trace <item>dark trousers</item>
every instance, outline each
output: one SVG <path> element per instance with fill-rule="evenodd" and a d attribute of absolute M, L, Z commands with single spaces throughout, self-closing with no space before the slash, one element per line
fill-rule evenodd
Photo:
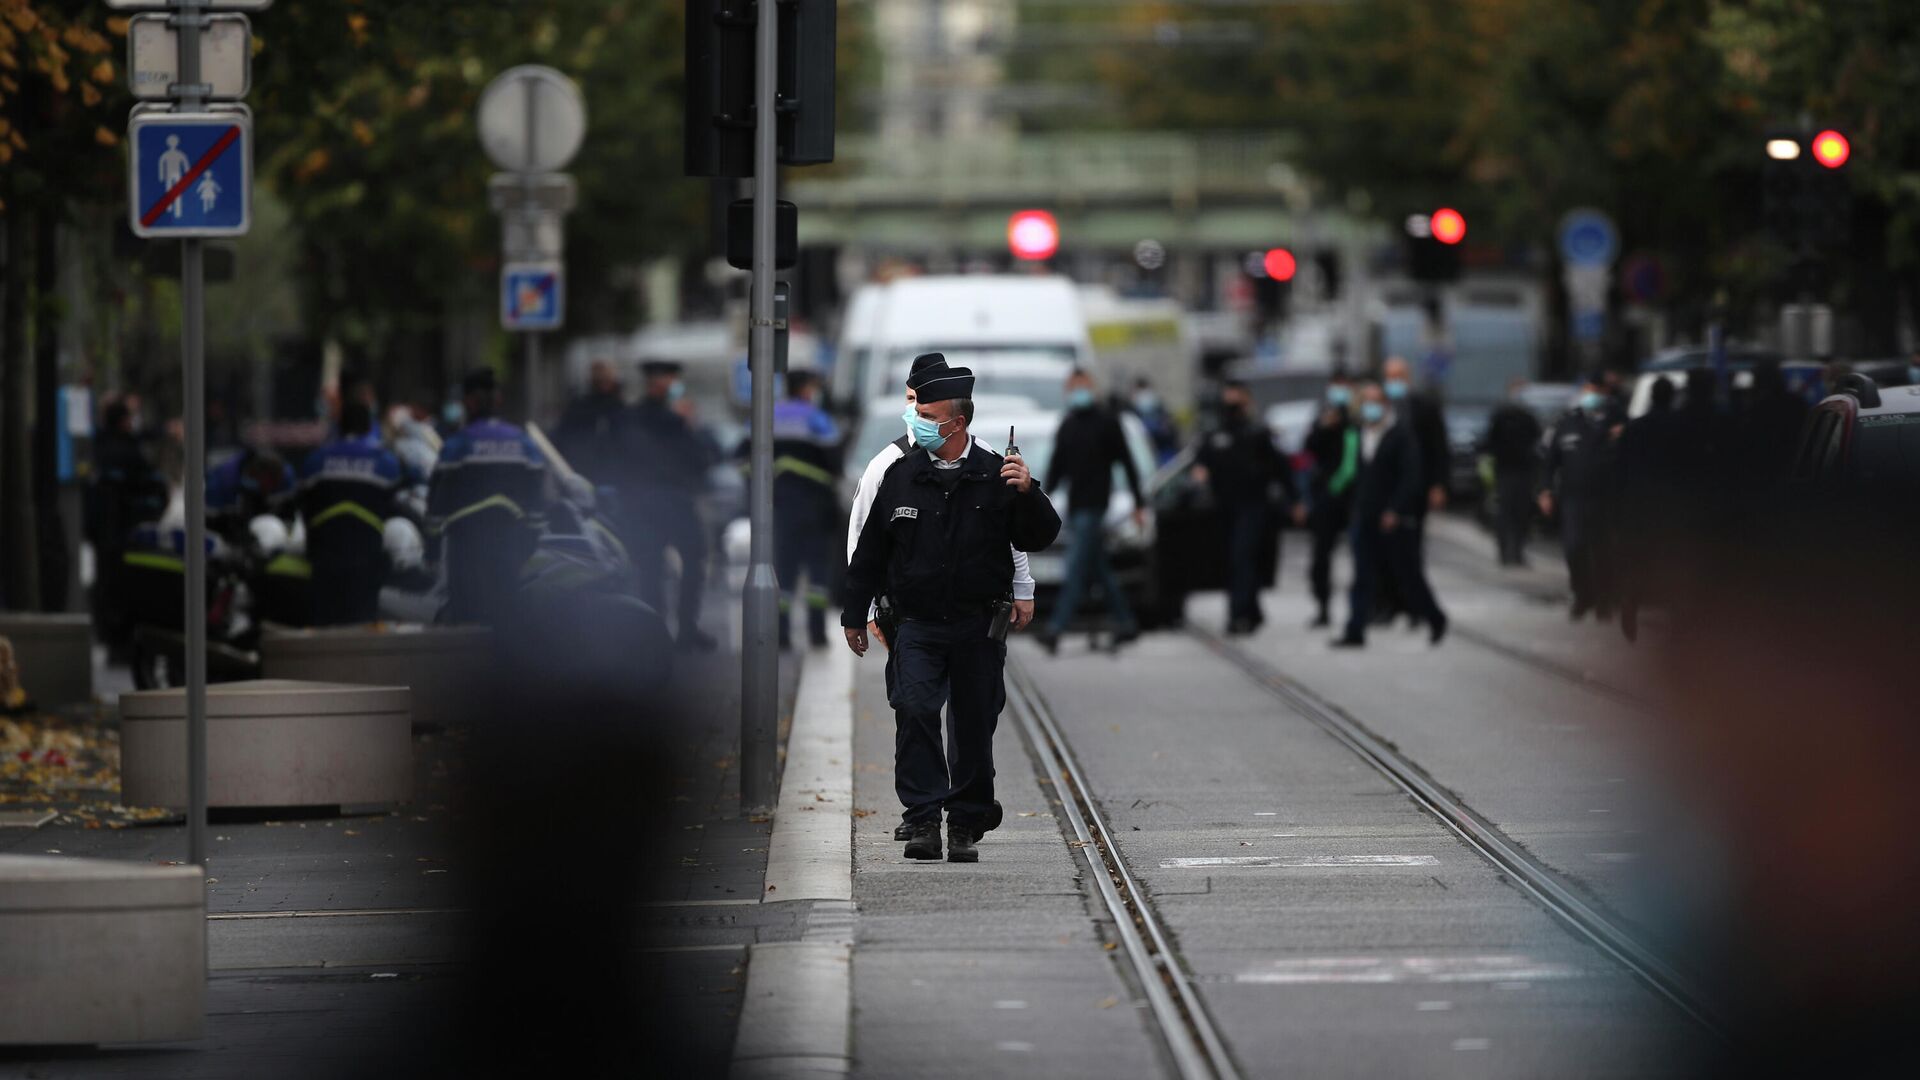
<path fill-rule="evenodd" d="M 1588 498 L 1565 499 L 1559 507 L 1562 543 L 1567 563 L 1574 607 L 1578 611 L 1593 609 L 1608 611 L 1612 607 L 1611 568 L 1607 507 L 1603 500 Z"/>
<path fill-rule="evenodd" d="M 1259 596 L 1262 547 L 1268 540 L 1267 517 L 1268 509 L 1264 499 L 1256 498 L 1242 501 L 1221 503 L 1221 511 L 1228 540 L 1229 570 L 1229 619 L 1257 622 L 1264 621 Z"/>
<path fill-rule="evenodd" d="M 1311 556 L 1308 574 L 1309 583 L 1320 614 L 1324 618 L 1328 611 L 1332 594 L 1332 562 L 1335 549 L 1347 533 L 1349 509 L 1344 502 L 1328 499 L 1317 504 L 1309 515 L 1307 523 L 1311 539 Z"/>
<path fill-rule="evenodd" d="M 1109 614 L 1110 628 L 1116 632 L 1130 632 L 1134 627 L 1134 619 L 1106 553 L 1104 515 L 1101 510 L 1077 509 L 1069 514 L 1070 543 L 1066 565 L 1066 576 L 1050 626 L 1056 635 L 1064 633 L 1093 582 L 1097 581 L 1104 592 Z"/>
<path fill-rule="evenodd" d="M 665 585 L 665 551 L 670 547 L 678 553 L 683 568 L 677 600 L 678 629 L 681 634 L 698 627 L 707 568 L 708 542 L 693 498 L 655 496 L 640 500 L 631 522 L 629 543 L 639 598 L 664 616 L 669 609 Z"/>
<path fill-rule="evenodd" d="M 1377 520 L 1370 522 L 1355 520 L 1351 534 L 1354 575 L 1349 597 L 1349 615 L 1346 637 L 1362 641 L 1383 580 L 1391 580 L 1407 612 L 1431 624 L 1444 622 L 1445 616 L 1431 590 L 1422 565 L 1419 533 L 1410 521 L 1403 521 L 1392 531 L 1383 533 Z"/>
<path fill-rule="evenodd" d="M 1004 678 L 1005 645 L 987 636 L 991 616 L 983 614 L 943 623 L 903 619 L 898 628 L 891 658 L 894 675 L 891 702 L 896 714 L 895 792 L 906 809 L 903 818 L 910 824 L 938 820 L 944 806 L 949 822 L 983 831 L 995 822 L 992 741 L 1005 700 Z M 951 726 L 942 723 L 949 699 L 953 708 Z"/>
<path fill-rule="evenodd" d="M 797 600 L 805 605 L 809 639 L 819 644 L 825 640 L 827 610 L 831 599 L 830 580 L 835 571 L 832 531 L 807 514 L 794 521 L 777 513 L 774 552 L 775 573 L 779 589 L 779 634 L 783 644 L 790 636 L 790 612 Z M 803 594 L 797 590 L 803 573 L 808 584 Z"/>
<path fill-rule="evenodd" d="M 1525 469 L 1496 470 L 1495 487 L 1496 510 L 1495 527 L 1500 564 L 1515 565 L 1524 562 L 1526 544 L 1531 527 L 1534 497 L 1532 472 Z"/>
<path fill-rule="evenodd" d="M 379 612 L 379 593 L 387 571 L 384 555 L 374 559 L 365 553 L 333 553 L 323 546 L 311 548 L 309 559 L 312 571 L 309 607 L 312 624 L 316 626 L 353 625 L 377 621 Z"/>

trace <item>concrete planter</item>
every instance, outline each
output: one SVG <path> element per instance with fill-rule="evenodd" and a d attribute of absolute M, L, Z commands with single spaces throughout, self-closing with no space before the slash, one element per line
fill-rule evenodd
<path fill-rule="evenodd" d="M 406 686 L 413 691 L 414 721 L 422 727 L 440 727 L 470 722 L 477 711 L 485 707 L 486 674 L 491 670 L 492 630 L 482 626 L 426 626 L 377 631 L 362 626 L 305 630 L 269 628 L 261 637 L 262 675 L 274 679 L 294 679 L 382 686 Z"/>
<path fill-rule="evenodd" d="M 203 875 L 200 867 L 46 856 L 0 855 L 0 1008 L 0 1046 L 175 1041 L 202 1036 L 206 979 L 206 920 Z"/>
<path fill-rule="evenodd" d="M 403 687 L 371 687 L 289 680 L 253 680 L 208 687 L 208 771 L 210 807 L 325 806 L 406 802 L 412 795 L 410 691 Z M 184 689 L 133 692 L 121 696 L 122 800 L 126 805 L 184 807 L 188 801 Z"/>
<path fill-rule="evenodd" d="M 0 635 L 13 643 L 23 685 L 36 703 L 46 709 L 93 700 L 90 618 L 83 614 L 35 614 L 0 611 Z"/>

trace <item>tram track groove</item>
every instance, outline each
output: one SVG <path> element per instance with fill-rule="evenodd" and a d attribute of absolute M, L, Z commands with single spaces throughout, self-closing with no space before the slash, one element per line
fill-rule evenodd
<path fill-rule="evenodd" d="M 1557 872 L 1545 865 L 1437 782 L 1393 744 L 1370 731 L 1363 724 L 1273 667 L 1210 631 L 1189 624 L 1188 633 L 1245 674 L 1260 687 L 1317 726 L 1375 768 L 1549 912 L 1708 1032 L 1725 1039 L 1725 1030 L 1717 1009 L 1690 979 L 1637 939 L 1612 913 L 1584 897 Z"/>
<path fill-rule="evenodd" d="M 1073 844 L 1117 930 L 1120 948 L 1139 982 L 1176 1071 L 1183 1080 L 1239 1080 L 1240 1075 L 1146 895 L 1128 867 L 1084 773 L 1042 693 L 1017 659 L 1008 657 L 1009 702 L 1022 727 L 1031 753 L 1059 796 L 1058 802 L 1076 839 Z"/>

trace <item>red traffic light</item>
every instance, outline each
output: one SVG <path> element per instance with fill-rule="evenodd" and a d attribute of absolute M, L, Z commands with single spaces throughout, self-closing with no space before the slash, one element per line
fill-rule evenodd
<path fill-rule="evenodd" d="M 1009 249 L 1016 258 L 1033 261 L 1045 260 L 1053 256 L 1059 248 L 1059 229 L 1055 217 L 1045 210 L 1023 210 L 1013 214 L 1009 220 L 1007 237 Z"/>
<path fill-rule="evenodd" d="M 1286 248 L 1273 248 L 1264 253 L 1262 264 L 1268 278 L 1280 282 L 1290 281 L 1296 273 L 1297 263 L 1294 255 Z"/>
<path fill-rule="evenodd" d="M 1429 220 L 1430 233 L 1433 238 L 1444 244 L 1452 245 L 1460 243 L 1466 235 L 1466 223 L 1462 214 L 1451 208 L 1441 208 L 1433 213 Z"/>
<path fill-rule="evenodd" d="M 1829 129 L 1821 132 L 1814 137 L 1811 144 L 1811 152 L 1816 161 L 1823 166 L 1830 169 L 1840 168 L 1850 157 L 1850 144 L 1846 137 L 1839 132 Z"/>

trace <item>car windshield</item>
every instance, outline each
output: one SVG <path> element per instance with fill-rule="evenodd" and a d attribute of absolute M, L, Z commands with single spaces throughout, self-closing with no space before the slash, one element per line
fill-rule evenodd
<path fill-rule="evenodd" d="M 1075 365 L 1076 353 L 1071 345 L 993 348 L 942 348 L 949 365 L 968 367 L 975 375 L 975 398 L 993 395 L 1027 398 L 1043 410 L 1056 410 L 1065 406 L 1065 380 Z M 898 350 L 893 357 L 892 369 L 895 383 L 904 383 L 912 358 L 926 349 Z"/>

